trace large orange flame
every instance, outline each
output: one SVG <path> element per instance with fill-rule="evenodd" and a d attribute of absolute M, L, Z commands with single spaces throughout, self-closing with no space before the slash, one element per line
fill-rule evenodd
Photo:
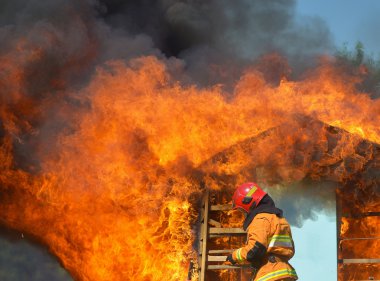
<path fill-rule="evenodd" d="M 233 93 L 226 94 L 220 86 L 200 89 L 196 86 L 184 86 L 170 75 L 166 63 L 154 57 L 140 57 L 129 62 L 111 61 L 99 67 L 87 87 L 79 92 L 62 93 L 36 101 L 27 96 L 22 86 L 23 69 L 13 65 L 14 58 L 8 56 L 0 59 L 1 66 L 8 68 L 7 79 L 0 81 L 7 94 L 2 94 L 0 111 L 3 130 L 0 154 L 1 159 L 0 192 L 3 199 L 0 204 L 0 223 L 29 234 L 48 246 L 76 280 L 186 280 L 188 259 L 194 256 L 193 244 L 195 237 L 193 226 L 197 218 L 196 202 L 201 191 L 200 182 L 207 181 L 208 171 L 207 160 L 224 150 L 282 124 L 290 124 L 297 115 L 307 116 L 348 131 L 356 136 L 343 135 L 345 145 L 333 153 L 342 157 L 351 153 L 361 138 L 380 144 L 380 102 L 354 90 L 356 79 L 342 74 L 328 62 L 323 62 L 321 67 L 300 82 L 284 80 L 277 86 L 269 85 L 261 72 L 254 68 L 247 70 L 237 82 Z M 310 133 L 298 135 L 298 139 L 292 139 L 299 126 L 286 126 L 280 143 L 265 142 L 257 146 L 257 153 L 262 153 L 261 162 L 274 156 L 279 162 L 279 172 L 284 180 L 299 180 L 307 175 L 301 169 L 316 169 L 315 178 L 322 172 L 316 167 L 301 166 L 299 171 L 289 170 L 296 142 L 301 142 L 306 150 L 316 144 L 309 140 L 317 136 Z M 22 143 L 26 134 L 30 140 L 44 138 L 37 129 L 38 121 L 49 116 L 52 104 L 57 111 L 53 113 L 70 125 L 57 133 L 52 142 L 33 145 L 39 165 L 24 167 L 14 158 L 16 142 Z M 236 152 L 229 164 L 227 173 L 234 174 L 247 154 L 242 150 Z M 31 51 L 24 60 L 38 60 L 38 52 Z M 218 182 L 209 182 L 211 187 L 218 188 Z"/>

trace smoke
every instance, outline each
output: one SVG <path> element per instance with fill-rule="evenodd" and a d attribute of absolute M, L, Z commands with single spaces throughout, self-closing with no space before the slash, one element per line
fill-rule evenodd
<path fill-rule="evenodd" d="M 95 66 L 111 59 L 121 59 L 126 60 L 143 55 L 154 55 L 164 60 L 171 57 L 178 59 L 183 63 L 176 62 L 177 67 L 184 68 L 177 78 L 185 82 L 206 86 L 222 83 L 228 86 L 238 79 L 243 69 L 252 64 L 262 55 L 272 52 L 279 53 L 288 59 L 295 75 L 314 64 L 316 57 L 332 50 L 331 35 L 326 25 L 318 18 L 303 18 L 301 23 L 295 15 L 295 1 L 276 0 L 276 1 L 249 0 L 226 1 L 176 1 L 172 0 L 138 1 L 105 0 L 65 1 L 55 0 L 45 4 L 38 1 L 16 0 L 18 1 L 2 1 L 0 9 L 0 39 L 5 43 L 0 50 L 3 54 L 18 48 L 19 63 L 30 69 L 26 76 L 28 94 L 41 94 L 51 91 L 83 86 L 92 74 Z M 33 49 L 40 51 L 39 58 L 31 61 L 27 54 Z M 51 81 L 62 81 L 53 85 Z M 174 73 L 179 73 L 177 68 Z"/>
<path fill-rule="evenodd" d="M 335 200 L 335 191 L 338 186 L 336 183 L 326 181 L 318 182 L 313 182 L 305 180 L 303 181 L 285 185 L 272 186 L 266 189 L 266 190 L 274 200 L 277 206 L 285 211 L 285 215 L 290 224 L 299 227 L 301 227 L 307 219 L 316 220 L 321 213 L 331 217 L 335 216 L 335 211 L 336 207 Z"/>
<path fill-rule="evenodd" d="M 191 76 L 193 82 L 205 85 L 220 83 L 228 84 L 237 79 L 245 67 L 252 64 L 257 58 L 267 53 L 276 52 L 286 57 L 289 61 L 296 74 L 313 65 L 317 56 L 331 52 L 333 47 L 330 33 L 325 23 L 319 18 L 303 17 L 301 22 L 295 15 L 295 9 L 296 1 L 285 1 L 239 0 L 231 2 L 227 0 L 195 1 L 120 1 L 100 1 L 104 8 L 102 15 L 109 25 L 115 28 L 126 30 L 132 34 L 145 34 L 149 36 L 157 47 L 167 56 L 175 56 L 185 61 L 187 73 Z"/>
<path fill-rule="evenodd" d="M 4 281 L 24 280 L 37 281 L 45 280 L 64 281 L 73 280 L 70 276 L 62 267 L 58 266 L 56 259 L 45 249 L 36 244 L 34 244 L 22 234 L 0 227 L 0 231 L 1 235 L 0 244 L 2 250 L 0 253 L 0 279 Z"/>
<path fill-rule="evenodd" d="M 22 168 L 37 171 L 40 157 L 55 151 L 55 137 L 59 132 L 75 130 L 75 124 L 62 108 L 62 96 L 65 101 L 65 109 L 70 108 L 70 112 L 78 112 L 89 105 L 82 100 L 77 90 L 87 85 L 97 66 L 109 60 L 121 59 L 126 61 L 144 55 L 153 55 L 167 62 L 169 72 L 184 83 L 208 86 L 223 83 L 227 90 L 240 76 L 243 69 L 252 64 L 260 57 L 269 52 L 276 52 L 287 58 L 294 74 L 311 66 L 316 57 L 331 50 L 331 36 L 325 24 L 318 18 L 303 18 L 302 23 L 298 22 L 295 13 L 295 1 L 278 0 L 274 1 L 249 0 L 227 1 L 180 1 L 168 0 L 146 1 L 95 0 L 73 1 L 54 0 L 49 2 L 19 0 L 15 1 L 3 1 L 0 5 L 0 38 L 3 43 L 0 52 L 4 66 L 0 82 L 3 87 L 1 97 L 3 111 L 13 114 L 17 130 L 13 132 L 19 140 L 15 142 L 16 161 Z M 275 82 L 291 72 L 281 73 L 276 77 Z M 3 123 L 9 130 L 15 126 Z M 22 108 L 22 116 L 14 115 Z"/>

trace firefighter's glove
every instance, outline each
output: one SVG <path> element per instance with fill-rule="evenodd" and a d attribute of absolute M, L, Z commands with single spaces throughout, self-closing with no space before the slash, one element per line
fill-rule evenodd
<path fill-rule="evenodd" d="M 233 259 L 232 254 L 229 254 L 226 259 L 226 262 L 228 262 L 232 264 L 232 265 L 236 264 L 236 261 Z"/>

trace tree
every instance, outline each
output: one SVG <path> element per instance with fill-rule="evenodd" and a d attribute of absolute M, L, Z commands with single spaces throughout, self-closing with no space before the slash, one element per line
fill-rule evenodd
<path fill-rule="evenodd" d="M 364 46 L 359 40 L 355 46 L 355 50 L 351 51 L 348 47 L 346 43 L 339 49 L 335 52 L 336 64 L 340 67 L 346 68 L 344 69 L 354 75 L 361 75 L 363 80 L 358 86 L 358 90 L 366 92 L 373 98 L 380 98 L 380 59 L 376 59 L 371 55 L 366 54 Z"/>

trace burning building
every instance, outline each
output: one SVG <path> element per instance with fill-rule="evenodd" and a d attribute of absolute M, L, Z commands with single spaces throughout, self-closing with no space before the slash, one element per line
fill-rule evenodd
<path fill-rule="evenodd" d="M 197 224 L 200 199 L 205 190 L 231 191 L 237 183 L 254 179 L 282 195 L 291 192 L 313 207 L 328 208 L 335 205 L 335 187 L 341 200 L 339 226 L 340 269 L 345 279 L 357 278 L 363 267 L 375 276 L 377 265 L 348 264 L 349 259 L 376 259 L 378 251 L 376 217 L 372 215 L 379 211 L 378 158 L 380 101 L 357 87 L 367 74 L 362 69 L 348 70 L 331 57 L 319 55 L 328 52 L 331 45 L 327 28 L 317 20 L 309 18 L 301 28 L 293 19 L 294 1 L 239 1 L 233 5 L 226 1 L 152 1 L 49 1 L 48 5 L 36 1 L 17 0 L 2 5 L 0 37 L 4 43 L 0 51 L 1 74 L 0 79 L 0 222 L 2 226 L 21 232 L 48 248 L 76 280 L 185 280 L 189 259 L 196 259 Z M 293 207 L 300 218 L 307 218 L 308 213 Z M 302 188 L 288 189 L 287 183 L 299 183 Z M 321 188 L 312 189 L 315 182 L 324 182 Z M 268 14 L 274 15 L 275 21 L 268 24 Z M 355 240 L 358 236 L 374 238 L 370 240 Z M 286 48 L 291 37 L 293 48 Z M 318 27 L 311 31 L 308 26 Z"/>
<path fill-rule="evenodd" d="M 331 192 L 325 192 L 329 189 L 336 192 L 337 207 L 338 271 L 338 280 L 377 280 L 379 272 L 378 236 L 379 198 L 377 191 L 378 179 L 375 171 L 378 169 L 379 145 L 365 140 L 359 136 L 351 134 L 343 130 L 303 117 L 297 117 L 292 124 L 283 125 L 271 129 L 256 137 L 248 139 L 221 152 L 202 165 L 207 171 L 210 167 L 213 171 L 213 177 L 218 182 L 225 182 L 227 190 L 229 185 L 228 180 L 238 175 L 250 178 L 275 179 L 284 175 L 301 176 L 301 185 L 305 188 L 316 187 L 316 182 L 321 183 L 324 190 L 314 191 L 312 195 L 315 201 L 322 200 L 334 203 L 335 199 Z M 277 159 L 271 160 L 267 158 L 261 162 L 263 153 L 259 146 L 282 142 L 286 137 L 290 138 L 286 142 L 288 146 L 308 148 L 306 155 L 304 150 L 289 155 L 288 163 L 284 165 Z M 220 280 L 244 280 L 242 272 L 236 270 L 234 274 L 223 272 Z M 225 227 L 236 225 L 236 217 L 223 215 L 219 217 Z M 280 187 L 280 197 L 287 193 L 292 195 L 305 192 L 293 187 Z M 230 239 L 218 241 L 216 248 L 238 246 L 237 240 Z M 209 236 L 211 257 L 220 253 L 227 252 L 213 249 L 215 243 L 211 238 L 216 237 L 212 231 Z M 265 157 L 273 158 L 273 153 L 283 159 L 284 155 L 281 151 L 285 146 L 276 145 L 277 149 Z M 225 232 L 220 230 L 218 238 L 227 232 L 227 237 L 241 235 L 238 231 Z M 236 269 L 236 267 L 224 267 L 211 265 L 210 269 Z M 218 200 L 223 203 L 224 197 Z M 212 262 L 219 259 L 211 258 Z M 206 281 L 208 272 L 205 272 Z M 219 167 L 216 172 L 214 167 Z M 230 174 L 232 166 L 234 170 Z M 307 137 L 313 135 L 313 138 Z"/>

